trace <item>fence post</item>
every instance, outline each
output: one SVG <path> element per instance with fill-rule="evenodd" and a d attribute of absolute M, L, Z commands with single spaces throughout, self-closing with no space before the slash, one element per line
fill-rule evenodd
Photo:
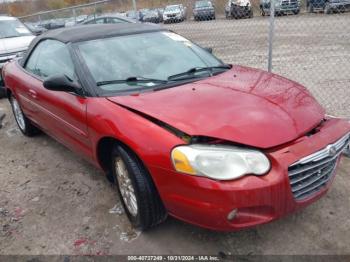
<path fill-rule="evenodd" d="M 134 11 L 137 11 L 136 0 L 132 0 L 133 4 L 133 7 Z"/>
<path fill-rule="evenodd" d="M 269 29 L 268 44 L 269 42 L 268 59 L 268 71 L 271 72 L 272 70 L 272 65 L 273 47 L 274 33 L 275 15 L 275 0 L 270 0 L 270 17 L 269 21 L 270 21 Z"/>
<path fill-rule="evenodd" d="M 76 10 L 74 7 L 73 9 L 72 12 L 73 10 L 74 22 L 76 25 L 77 21 L 76 17 L 77 19 L 76 14 Z"/>

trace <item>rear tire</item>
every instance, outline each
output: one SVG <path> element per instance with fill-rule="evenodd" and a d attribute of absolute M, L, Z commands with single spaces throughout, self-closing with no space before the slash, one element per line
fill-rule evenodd
<path fill-rule="evenodd" d="M 22 133 L 26 136 L 31 137 L 39 133 L 41 131 L 36 127 L 32 124 L 32 123 L 24 114 L 18 102 L 14 96 L 12 95 L 10 98 L 10 102 L 14 117 L 19 128 Z"/>
<path fill-rule="evenodd" d="M 116 144 L 112 153 L 112 173 L 118 187 L 119 194 L 127 215 L 133 227 L 137 228 L 141 230 L 146 230 L 159 224 L 165 220 L 167 216 L 167 213 L 149 173 L 138 158 L 128 149 L 122 145 Z"/>

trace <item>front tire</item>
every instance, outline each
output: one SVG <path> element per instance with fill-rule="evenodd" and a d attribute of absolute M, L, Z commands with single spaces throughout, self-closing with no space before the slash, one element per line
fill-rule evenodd
<path fill-rule="evenodd" d="M 10 98 L 10 102 L 14 116 L 14 117 L 19 128 L 22 133 L 26 136 L 31 137 L 39 133 L 40 132 L 39 129 L 34 126 L 31 122 L 24 114 L 18 102 L 14 96 L 12 95 Z"/>
<path fill-rule="evenodd" d="M 159 224 L 165 220 L 167 216 L 166 211 L 150 175 L 139 159 L 129 150 L 124 146 L 117 144 L 114 148 L 112 154 L 112 173 L 118 187 L 119 194 L 127 215 L 132 225 L 141 230 L 146 230 Z"/>

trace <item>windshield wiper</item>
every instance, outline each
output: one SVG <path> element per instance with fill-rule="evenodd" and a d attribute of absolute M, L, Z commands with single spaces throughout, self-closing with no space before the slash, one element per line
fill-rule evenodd
<path fill-rule="evenodd" d="M 157 79 L 141 77 L 129 77 L 129 78 L 117 80 L 112 80 L 96 82 L 97 86 L 101 86 L 113 84 L 126 83 L 145 83 L 152 82 L 154 83 L 165 84 L 169 82 L 166 80 Z"/>
<path fill-rule="evenodd" d="M 168 81 L 175 80 L 183 80 L 192 78 L 196 78 L 199 76 L 195 76 L 195 73 L 204 72 L 209 72 L 211 77 L 213 75 L 213 71 L 216 69 L 231 69 L 232 66 L 227 64 L 222 65 L 207 67 L 198 67 L 192 68 L 182 73 L 177 74 L 169 76 L 168 79 Z"/>

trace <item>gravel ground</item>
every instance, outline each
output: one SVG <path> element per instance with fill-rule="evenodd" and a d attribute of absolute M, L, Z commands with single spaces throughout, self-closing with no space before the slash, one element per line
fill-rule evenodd
<path fill-rule="evenodd" d="M 0 100 L 0 107 L 7 115 L 4 126 L 0 131 L 0 254 L 98 254 L 217 254 L 221 252 L 229 254 L 350 254 L 350 219 L 350 197 L 349 193 L 350 181 L 350 160 L 343 158 L 335 181 L 328 194 L 314 204 L 296 214 L 255 229 L 232 233 L 217 233 L 186 224 L 172 218 L 153 230 L 142 234 L 131 228 L 118 199 L 115 189 L 99 171 L 79 157 L 49 137 L 43 134 L 33 138 L 23 137 L 17 128 L 6 100 Z"/>
<path fill-rule="evenodd" d="M 319 201 L 298 213 L 267 225 L 244 231 L 232 233 L 218 233 L 195 227 L 170 218 L 165 223 L 150 231 L 142 234 L 131 228 L 124 213 L 114 187 L 106 180 L 102 173 L 73 153 L 44 134 L 31 139 L 22 136 L 16 126 L 7 101 L 0 99 L 0 111 L 7 114 L 0 132 L 0 254 L 98 254 L 217 254 L 221 252 L 231 254 L 350 254 L 350 197 L 349 193 L 350 181 L 350 160 L 344 158 L 341 163 L 337 177 L 328 194 Z M 274 65 L 277 72 L 289 72 L 289 77 L 309 83 L 312 90 L 322 101 L 332 113 L 347 114 L 349 109 L 345 102 L 345 97 L 349 98 L 349 75 L 350 66 L 344 67 L 346 62 L 350 64 L 349 59 L 349 39 L 349 15 L 331 16 L 313 15 L 309 17 L 299 16 L 296 21 L 289 17 L 281 17 L 277 19 L 282 25 L 293 24 L 300 19 L 301 23 L 295 30 L 298 34 L 291 36 L 289 31 L 284 31 L 277 24 L 277 29 L 282 32 L 277 36 Z M 265 43 L 267 31 L 267 19 L 255 18 L 251 20 L 206 22 L 198 23 L 190 22 L 168 26 L 181 33 L 206 45 L 215 47 L 215 53 L 229 61 L 241 63 L 257 67 L 265 67 L 267 47 Z M 305 26 L 308 19 L 315 19 L 313 31 L 324 30 L 338 40 L 334 44 L 329 42 L 331 37 L 321 39 L 321 32 L 315 36 L 314 42 L 321 43 L 316 46 L 311 46 L 311 37 Z M 327 74 L 326 70 L 333 70 L 328 57 L 333 57 L 344 73 L 337 75 Z M 334 20 L 340 21 L 343 29 L 342 33 L 323 27 L 326 23 Z M 321 72 L 315 71 L 313 56 L 319 55 Z M 325 54 L 321 53 L 322 47 L 334 50 L 334 52 Z M 306 76 L 315 76 L 312 81 L 305 77 L 299 78 L 303 71 Z M 286 69 L 294 65 L 296 70 L 291 72 Z M 329 87 L 334 87 L 331 92 L 325 91 Z M 339 93 L 338 102 L 333 99 Z M 315 21 L 322 20 L 323 26 Z M 302 55 L 293 55 L 294 51 Z M 319 83 L 319 90 L 314 84 Z M 288 30 L 294 31 L 291 25 Z M 327 100 L 329 93 L 332 99 Z M 304 48 L 296 48 L 300 44 Z M 244 28 L 251 28 L 245 32 Z M 333 102 L 328 105 L 326 101 Z"/>
<path fill-rule="evenodd" d="M 332 15 L 316 14 L 306 14 L 276 17 L 273 47 L 273 72 L 302 83 L 312 92 L 331 114 L 350 118 L 350 108 L 349 104 L 350 92 L 350 13 Z M 269 18 L 265 17 L 256 17 L 252 19 L 229 20 L 221 19 L 214 21 L 197 22 L 193 21 L 167 25 L 167 27 L 206 47 L 213 47 L 216 55 L 227 63 L 240 64 L 267 70 Z"/>

